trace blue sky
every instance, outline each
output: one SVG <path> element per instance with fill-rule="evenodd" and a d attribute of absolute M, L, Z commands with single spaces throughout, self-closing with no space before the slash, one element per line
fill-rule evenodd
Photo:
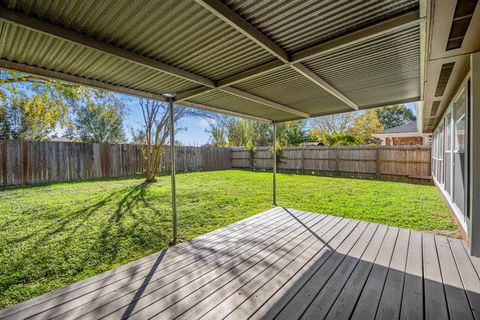
<path fill-rule="evenodd" d="M 194 145 L 199 146 L 208 142 L 208 135 L 204 132 L 208 127 L 208 122 L 204 119 L 188 117 L 182 120 L 178 125 L 180 127 L 184 127 L 187 129 L 177 134 L 176 139 L 180 141 L 185 145 Z M 128 96 L 122 96 L 127 106 L 128 111 L 124 121 L 125 130 L 129 139 L 131 136 L 130 134 L 131 128 L 142 128 L 143 124 L 143 118 L 140 105 L 137 98 Z"/>
<path fill-rule="evenodd" d="M 208 135 L 204 132 L 208 127 L 208 123 L 205 119 L 193 118 L 186 118 L 178 125 L 186 128 L 186 131 L 177 134 L 176 139 L 180 141 L 185 145 L 202 145 L 208 142 Z M 130 137 L 130 128 L 141 128 L 143 123 L 142 113 L 137 98 L 122 95 L 128 109 L 128 113 L 125 119 L 125 127 L 129 139 Z M 415 103 L 407 103 L 407 107 L 415 113 Z"/>

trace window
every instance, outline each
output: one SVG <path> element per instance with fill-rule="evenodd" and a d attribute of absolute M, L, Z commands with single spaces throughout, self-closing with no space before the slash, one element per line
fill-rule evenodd
<path fill-rule="evenodd" d="M 464 91 L 460 97 L 455 105 L 455 146 L 454 151 L 458 153 L 465 153 L 465 123 L 466 101 L 466 95 Z"/>
<path fill-rule="evenodd" d="M 446 134 L 445 143 L 445 150 L 446 152 L 450 152 L 451 150 L 451 144 L 452 140 L 451 135 L 451 115 L 452 114 L 448 113 L 445 119 L 445 136 Z"/>

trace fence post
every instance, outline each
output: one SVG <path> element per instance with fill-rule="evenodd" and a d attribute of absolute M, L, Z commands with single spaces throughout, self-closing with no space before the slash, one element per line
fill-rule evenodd
<path fill-rule="evenodd" d="M 340 149 L 338 148 L 336 148 L 335 151 L 335 171 L 337 175 L 338 175 L 340 171 L 339 170 L 339 153 Z"/>
<path fill-rule="evenodd" d="M 2 172 L 3 186 L 7 186 L 8 182 L 8 177 L 7 179 L 8 173 L 8 169 L 7 171 L 8 165 L 8 141 L 3 141 L 5 142 L 1 142 L 2 146 Z"/>
<path fill-rule="evenodd" d="M 255 154 L 253 153 L 255 153 L 254 149 L 250 150 L 249 151 L 250 162 L 250 166 L 253 170 L 255 168 L 254 164 L 254 160 Z"/>
<path fill-rule="evenodd" d="M 23 141 L 23 169 L 23 183 L 25 184 L 29 184 L 29 146 L 27 141 Z"/>
<path fill-rule="evenodd" d="M 381 169 L 380 154 L 380 148 L 378 147 L 376 147 L 376 177 L 379 178 L 381 173 Z"/>
<path fill-rule="evenodd" d="M 305 163 L 304 165 L 305 159 L 305 147 L 302 147 L 301 152 L 301 168 L 300 168 L 302 173 L 306 172 L 305 171 Z"/>

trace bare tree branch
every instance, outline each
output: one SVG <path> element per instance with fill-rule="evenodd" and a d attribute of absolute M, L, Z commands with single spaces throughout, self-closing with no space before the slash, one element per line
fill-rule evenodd
<path fill-rule="evenodd" d="M 145 127 L 144 135 L 140 134 L 135 135 L 139 137 L 144 137 L 144 141 L 142 141 L 142 153 L 145 159 L 146 163 L 145 167 L 146 181 L 151 182 L 155 181 L 155 175 L 161 163 L 165 144 L 171 133 L 169 123 L 168 104 L 160 101 L 147 99 L 140 99 L 139 103 L 141 108 Z M 184 118 L 189 117 L 211 118 L 216 116 L 212 113 L 193 109 L 178 105 L 174 105 L 173 114 L 174 123 L 176 124 Z M 175 133 L 183 129 L 175 125 Z"/>

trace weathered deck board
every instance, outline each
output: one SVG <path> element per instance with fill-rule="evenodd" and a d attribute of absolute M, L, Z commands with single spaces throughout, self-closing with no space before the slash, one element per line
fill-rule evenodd
<path fill-rule="evenodd" d="M 402 301 L 401 319 L 411 319 L 411 320 L 423 318 L 423 288 L 422 253 L 422 235 L 420 232 L 412 231 L 410 235 L 410 239 L 408 249 L 407 260 Z"/>
<path fill-rule="evenodd" d="M 401 228 L 398 236 L 396 245 L 394 250 L 394 254 L 391 261 L 384 287 L 375 319 L 396 319 L 399 317 L 404 283 L 407 254 L 410 232 Z"/>
<path fill-rule="evenodd" d="M 374 244 L 361 260 L 347 282 L 339 296 L 336 299 L 326 319 L 336 320 L 345 319 L 350 319 L 358 300 L 363 291 L 365 297 L 369 296 L 369 299 L 375 300 L 374 294 L 377 293 L 380 297 L 380 291 L 374 286 L 375 282 L 370 281 L 370 286 L 366 286 L 367 280 L 373 279 L 376 274 L 377 276 L 383 265 L 388 265 L 396 240 L 398 229 L 389 227 L 382 242 L 377 250 L 376 248 L 377 244 Z M 365 300 L 359 307 L 367 307 L 368 305 Z M 361 314 L 361 308 L 357 308 L 357 312 Z M 375 250 L 379 251 L 375 254 Z"/>
<path fill-rule="evenodd" d="M 222 319 L 351 319 L 397 318 L 410 319 L 459 319 L 478 318 L 480 305 L 480 279 L 478 275 L 480 260 L 470 257 L 461 241 L 419 232 L 279 207 L 215 231 L 193 240 L 23 303 L 6 310 L 0 310 L 0 319 L 49 319 L 53 318 L 66 319 L 130 318 L 135 319 Z"/>

